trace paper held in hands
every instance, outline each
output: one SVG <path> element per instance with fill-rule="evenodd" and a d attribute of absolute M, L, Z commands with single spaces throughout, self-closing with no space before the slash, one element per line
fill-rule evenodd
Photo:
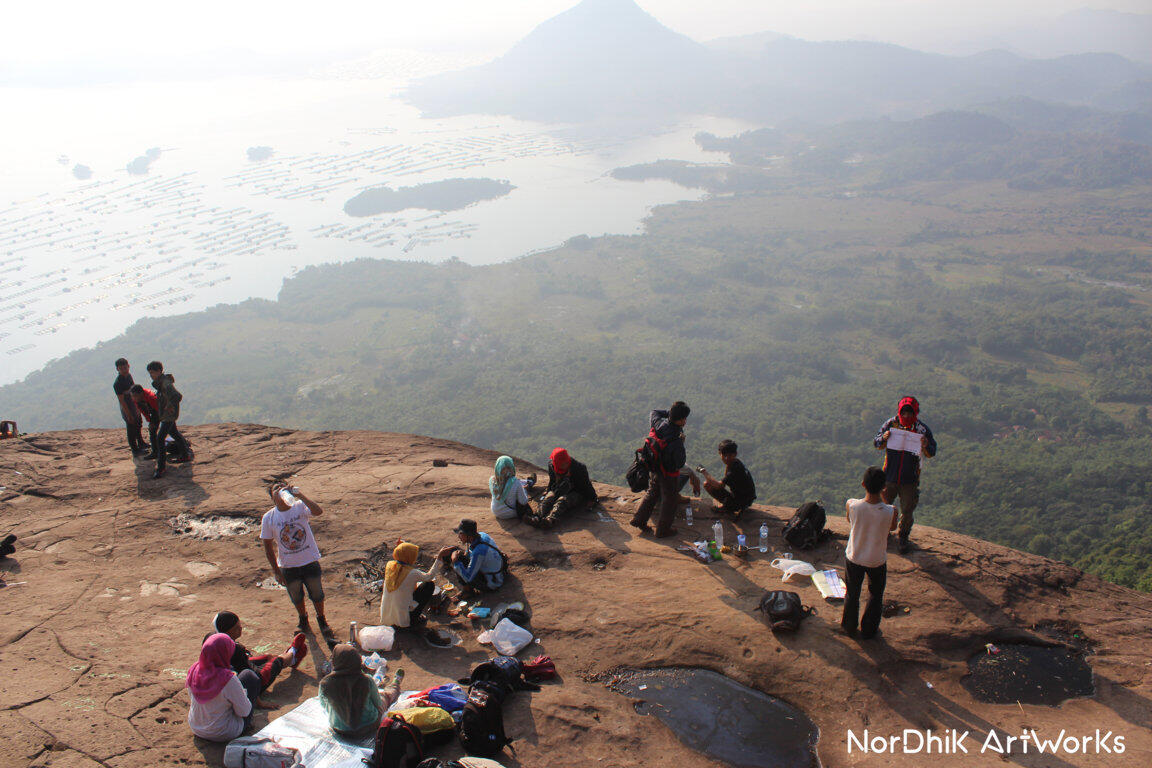
<path fill-rule="evenodd" d="M 920 456 L 922 451 L 922 435 L 912 431 L 894 428 L 890 430 L 889 436 L 886 444 L 886 448 L 892 450 L 905 451 Z"/>

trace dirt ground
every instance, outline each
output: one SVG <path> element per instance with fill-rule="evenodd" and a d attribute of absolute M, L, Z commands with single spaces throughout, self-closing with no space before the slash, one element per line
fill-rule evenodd
<path fill-rule="evenodd" d="M 821 728 L 817 752 L 823 766 L 1152 766 L 1152 596 L 1105 583 L 1068 566 L 937 529 L 917 527 L 918 552 L 890 555 L 887 598 L 902 606 L 872 642 L 849 639 L 839 632 L 840 607 L 822 601 L 811 584 L 790 587 L 819 610 L 795 634 L 774 636 L 755 609 L 764 589 L 782 586 L 770 554 L 703 564 L 674 549 L 684 538 L 656 542 L 626 525 L 638 496 L 600 483 L 603 512 L 589 511 L 548 532 L 491 518 L 486 483 L 497 454 L 427 437 L 365 432 L 298 432 L 253 425 L 220 424 L 188 427 L 197 459 L 154 482 L 151 465 L 131 459 L 121 430 L 95 430 L 38 434 L 0 443 L 0 534 L 18 534 L 17 553 L 0 561 L 0 665 L 0 767 L 136 768 L 221 764 L 223 747 L 194 739 L 186 723 L 188 696 L 182 681 L 216 610 L 235 610 L 246 625 L 242 641 L 255 651 L 284 649 L 296 620 L 283 590 L 273 589 L 258 534 L 259 518 L 270 506 L 264 482 L 289 477 L 326 510 L 313 526 L 323 556 L 329 620 L 341 635 L 351 620 L 376 624 L 377 600 L 355 578 L 367 553 L 404 537 L 421 545 L 423 557 L 455 539 L 451 531 L 461 517 L 475 517 L 510 557 L 513 577 L 487 604 L 520 598 L 528 604 L 538 642 L 520 655 L 550 654 L 561 676 L 538 693 L 517 693 L 506 706 L 506 727 L 518 750 L 501 761 L 507 766 L 705 766 L 717 763 L 685 746 L 661 723 L 603 684 L 617 667 L 697 666 L 713 670 L 800 707 Z M 970 658 L 992 643 L 1017 641 L 1087 648 L 1096 694 L 1054 706 L 980 703 L 961 685 Z M 407 670 L 406 686 L 423 687 L 461 677 L 490 653 L 470 620 L 439 615 L 432 626 L 449 626 L 465 640 L 458 648 L 435 649 L 406 633 L 388 658 Z M 935 756 L 849 752 L 848 733 L 889 736 L 922 729 L 970 731 L 967 754 Z M 1032 728 L 1043 738 L 1092 736 L 1097 729 L 1124 738 L 1124 754 L 1084 752 L 980 754 L 986 734 L 1017 735 Z M 279 708 L 256 715 L 258 727 L 314 694 L 327 647 L 311 638 L 311 653 L 296 672 L 283 674 L 266 696 Z M 757 506 L 738 525 L 751 538 L 767 519 L 777 553 L 786 549 L 778 533 L 792 510 Z M 819 565 L 842 566 L 847 525 L 839 514 L 829 518 L 833 537 L 804 558 Z M 454 744 L 438 751 L 439 757 L 461 754 Z M 701 533 L 713 522 L 705 516 L 692 529 Z"/>

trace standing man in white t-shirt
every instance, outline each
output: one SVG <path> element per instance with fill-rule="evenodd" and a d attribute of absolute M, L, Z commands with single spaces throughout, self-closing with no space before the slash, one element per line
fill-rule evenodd
<path fill-rule="evenodd" d="M 303 494 L 299 489 L 282 483 L 273 483 L 268 489 L 275 507 L 263 515 L 260 536 L 263 541 L 266 556 L 277 581 L 286 587 L 289 596 L 298 613 L 298 630 L 305 632 L 310 629 L 304 598 L 305 588 L 314 606 L 318 625 L 324 638 L 330 646 L 336 644 L 336 638 L 325 617 L 320 553 L 309 523 L 309 518 L 322 516 L 322 508 Z"/>
<path fill-rule="evenodd" d="M 841 625 L 846 634 L 855 638 L 858 631 L 862 639 L 870 639 L 878 633 L 882 614 L 884 589 L 886 585 L 886 558 L 889 533 L 897 529 L 898 516 L 894 507 L 884 502 L 881 493 L 885 487 L 886 477 L 885 471 L 879 467 L 871 466 L 865 471 L 862 484 L 866 494 L 863 499 L 847 500 L 846 511 L 850 531 L 846 554 L 846 592 Z M 865 576 L 868 580 L 869 599 L 862 618 L 859 622 L 859 600 Z"/>

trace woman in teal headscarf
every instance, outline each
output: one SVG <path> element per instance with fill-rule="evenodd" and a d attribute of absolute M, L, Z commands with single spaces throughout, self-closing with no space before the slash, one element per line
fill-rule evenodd
<path fill-rule="evenodd" d="M 527 492 L 535 483 L 535 475 L 530 475 L 527 480 L 522 480 L 517 477 L 513 458 L 501 455 L 495 463 L 494 474 L 489 480 L 489 488 L 491 495 L 491 510 L 494 516 L 502 519 L 519 518 L 529 510 Z"/>

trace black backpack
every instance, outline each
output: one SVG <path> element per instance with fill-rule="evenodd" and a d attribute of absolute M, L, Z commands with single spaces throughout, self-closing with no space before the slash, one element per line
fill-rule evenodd
<path fill-rule="evenodd" d="M 766 615 L 772 631 L 795 631 L 799 626 L 802 620 L 814 612 L 813 608 L 803 606 L 800 596 L 793 591 L 767 591 L 761 599 L 758 608 Z"/>
<path fill-rule="evenodd" d="M 824 509 L 819 502 L 807 502 L 799 508 L 785 527 L 782 533 L 785 540 L 795 549 L 801 550 L 810 549 L 818 545 L 825 535 L 826 514 Z"/>
<path fill-rule="evenodd" d="M 650 471 L 645 459 L 641 450 L 635 451 L 634 460 L 626 472 L 625 477 L 629 487 L 632 492 L 640 492 L 648 489 L 650 482 Z"/>
<path fill-rule="evenodd" d="M 501 686 L 506 694 L 519 690 L 528 690 L 539 691 L 540 687 L 525 680 L 523 666 L 518 658 L 506 656 L 497 656 L 489 660 L 481 663 L 473 669 L 469 678 L 459 681 L 463 684 L 474 683 L 485 681 Z"/>
<path fill-rule="evenodd" d="M 490 757 L 498 754 L 513 741 L 505 735 L 503 721 L 502 707 L 505 696 L 505 687 L 492 682 L 480 681 L 471 685 L 458 727 L 459 736 L 462 745 L 468 754 Z"/>
<path fill-rule="evenodd" d="M 362 760 L 369 768 L 413 768 L 424 759 L 424 739 L 418 728 L 399 719 L 384 718 L 377 730 L 372 753 L 369 758 Z"/>

